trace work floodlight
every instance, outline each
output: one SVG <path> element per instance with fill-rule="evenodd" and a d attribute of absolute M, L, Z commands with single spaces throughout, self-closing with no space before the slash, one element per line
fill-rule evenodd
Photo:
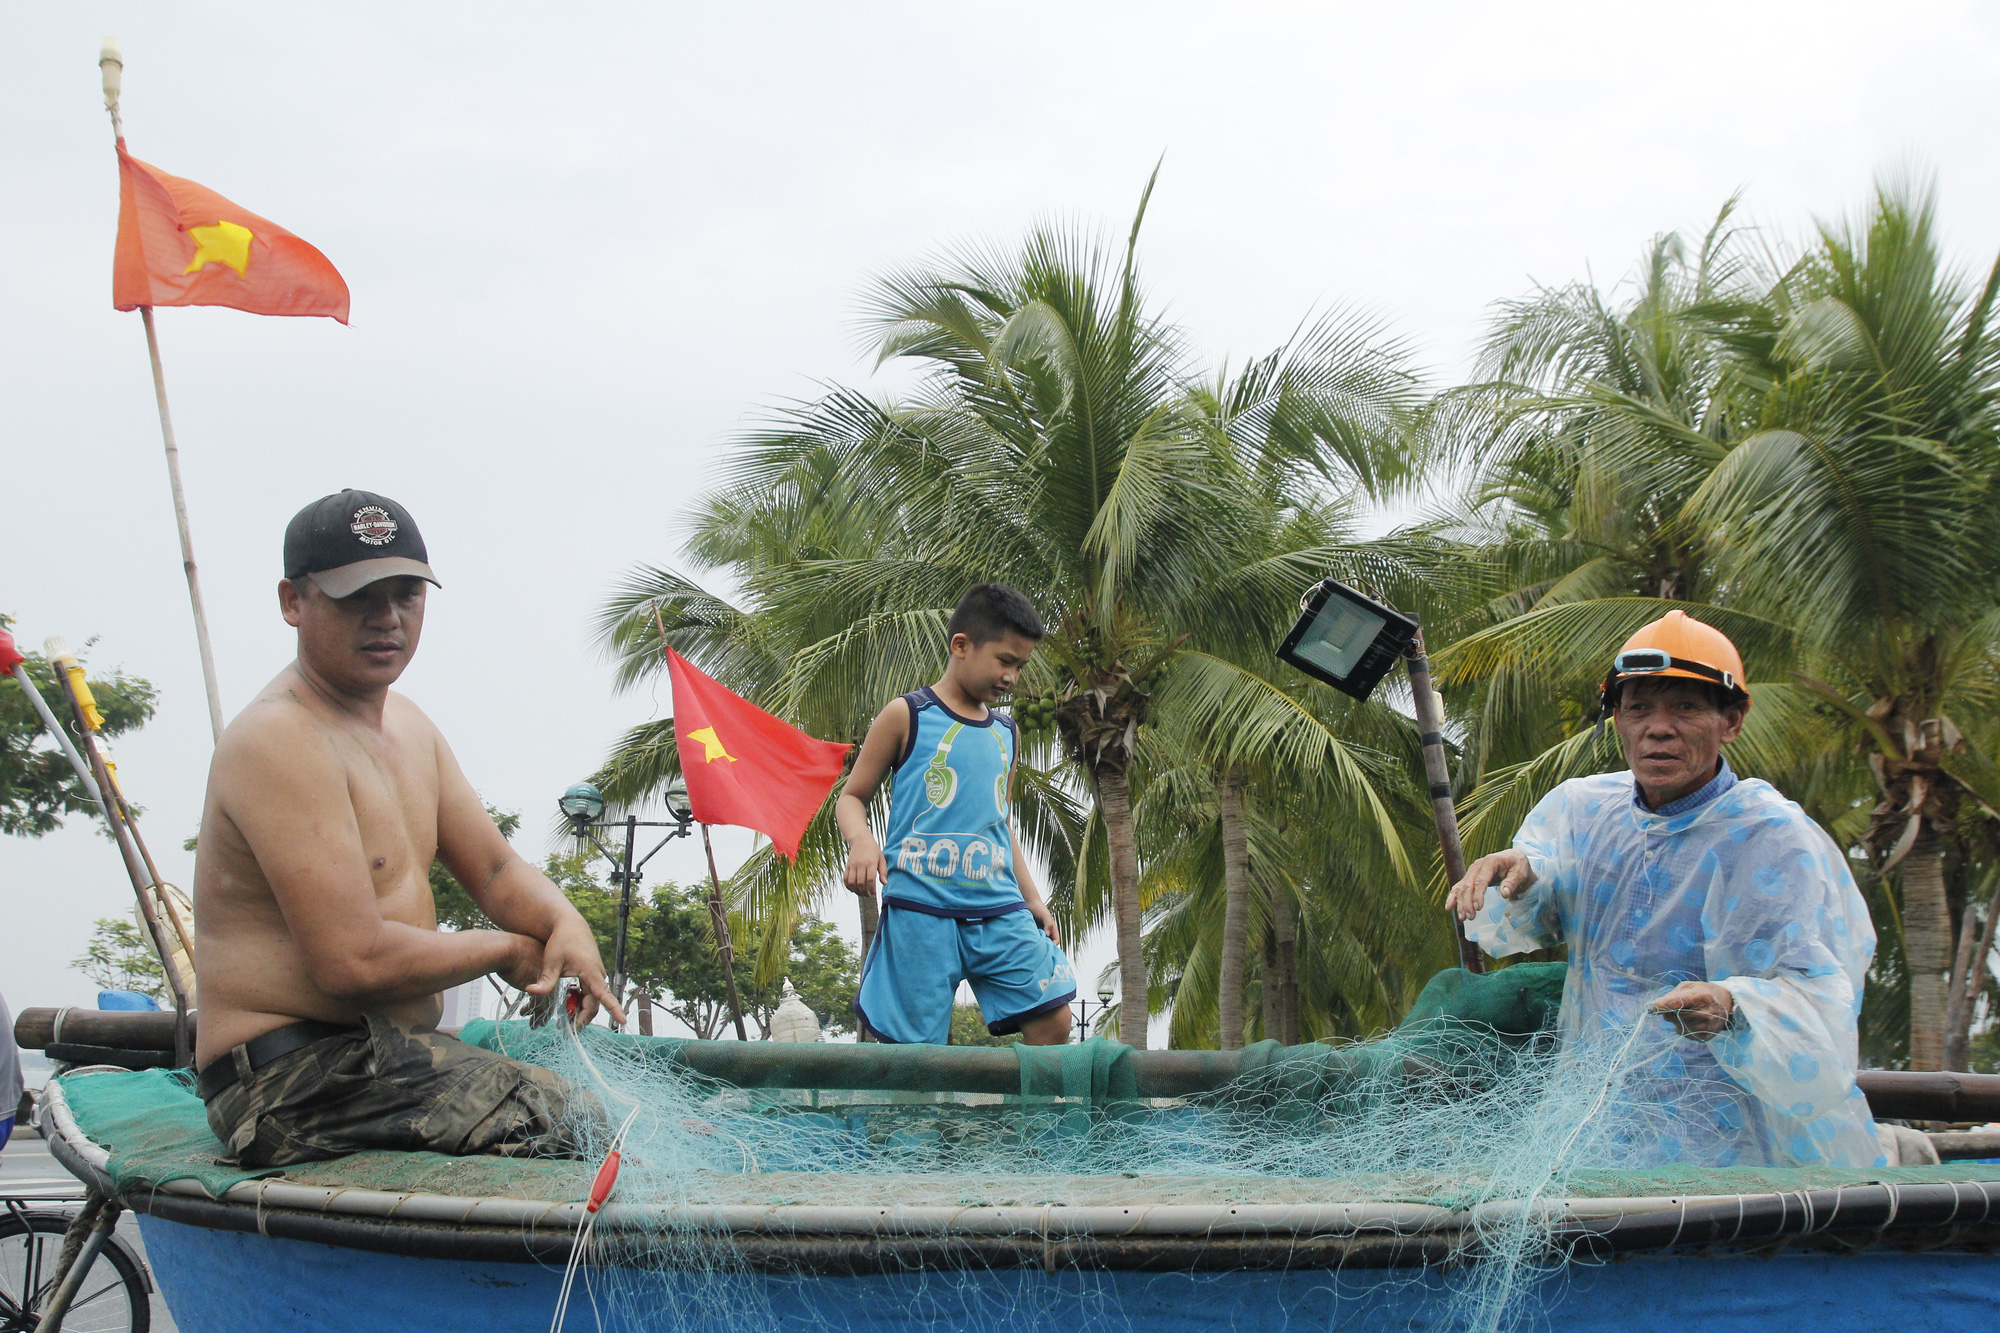
<path fill-rule="evenodd" d="M 1307 674 L 1357 699 L 1364 699 L 1399 660 L 1418 631 L 1417 622 L 1329 577 L 1301 598 L 1301 616 L 1276 651 L 1279 658 Z"/>
<path fill-rule="evenodd" d="M 596 821 L 603 812 L 605 802 L 600 790 L 589 782 L 579 782 L 567 789 L 558 802 L 560 812 L 580 828 Z"/>
<path fill-rule="evenodd" d="M 676 781 L 664 792 L 664 800 L 670 814 L 678 821 L 684 824 L 692 820 L 693 816 L 691 803 L 685 785 Z"/>

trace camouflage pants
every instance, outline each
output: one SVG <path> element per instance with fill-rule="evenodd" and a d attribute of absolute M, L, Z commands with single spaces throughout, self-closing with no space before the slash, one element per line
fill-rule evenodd
<path fill-rule="evenodd" d="M 456 1155 L 575 1155 L 564 1130 L 572 1113 L 597 1114 L 595 1103 L 549 1071 L 475 1047 L 438 1032 L 368 1015 L 362 1028 L 318 1041 L 281 1057 L 221 1091 L 207 1103 L 208 1124 L 236 1163 L 248 1167 L 273 1167 L 336 1157 L 367 1149 L 424 1150 Z M 236 1061 L 244 1048 L 237 1047 L 221 1058 Z"/>

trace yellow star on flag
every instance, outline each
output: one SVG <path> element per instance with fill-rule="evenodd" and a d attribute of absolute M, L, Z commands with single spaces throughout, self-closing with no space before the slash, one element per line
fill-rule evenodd
<path fill-rule="evenodd" d="M 187 233 L 197 244 L 195 256 L 183 271 L 183 275 L 195 273 L 212 261 L 232 268 L 241 276 L 246 276 L 254 233 L 247 228 L 226 220 L 220 220 L 213 225 L 187 228 Z"/>
<path fill-rule="evenodd" d="M 704 761 L 712 763 L 719 758 L 736 763 L 735 757 L 728 754 L 724 746 L 719 740 L 713 727 L 707 727 L 688 733 L 688 740 L 702 743 L 705 748 Z"/>

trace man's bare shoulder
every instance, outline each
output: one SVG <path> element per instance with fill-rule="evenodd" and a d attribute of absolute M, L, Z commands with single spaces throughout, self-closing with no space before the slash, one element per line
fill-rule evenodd
<path fill-rule="evenodd" d="M 211 789 L 222 796 L 267 790 L 275 778 L 288 778 L 287 786 L 317 771 L 330 777 L 342 767 L 330 734 L 312 712 L 297 701 L 260 697 L 234 719 L 217 745 L 211 764 Z"/>
<path fill-rule="evenodd" d="M 385 725 L 400 735 L 413 738 L 421 735 L 440 741 L 442 736 L 435 724 L 413 700 L 398 691 L 387 691 L 384 712 Z"/>
<path fill-rule="evenodd" d="M 248 758 L 264 753 L 272 746 L 291 746 L 311 736 L 325 740 L 325 725 L 310 701 L 310 688 L 292 667 L 280 673 L 231 721 L 217 747 L 217 760 L 238 755 Z"/>

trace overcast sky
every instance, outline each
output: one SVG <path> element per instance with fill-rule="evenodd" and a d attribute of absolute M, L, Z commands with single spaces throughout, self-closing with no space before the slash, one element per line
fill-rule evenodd
<path fill-rule="evenodd" d="M 1141 250 L 1148 286 L 1214 360 L 1267 351 L 1312 310 L 1356 302 L 1388 317 L 1442 378 L 1462 371 L 1492 302 L 1542 283 L 1620 279 L 1655 232 L 1703 228 L 1734 190 L 1750 218 L 1787 234 L 1862 204 L 1876 174 L 1910 167 L 1936 173 L 1948 245 L 1982 270 L 2000 245 L 1995 12 L 1970 3 L 1042 4 L 381 4 L 8 3 L 0 11 L 0 480 L 6 498 L 0 603 L 30 646 L 57 632 L 160 687 L 159 717 L 116 754 L 168 876 L 188 884 L 210 741 L 139 319 L 109 306 L 117 181 L 95 61 L 103 33 L 123 40 L 127 140 L 135 156 L 213 188 L 320 246 L 351 284 L 354 323 L 166 309 L 158 320 L 225 704 L 233 715 L 292 653 L 274 601 L 283 523 L 306 501 L 348 485 L 389 493 L 416 515 L 442 580 L 406 690 L 437 720 L 488 801 L 526 814 L 523 845 L 539 855 L 549 806 L 627 726 L 667 712 L 666 690 L 616 696 L 588 625 L 622 570 L 676 559 L 683 512 L 759 414 L 830 381 L 872 382 L 853 327 L 858 293 L 870 276 L 966 238 L 1009 240 L 1048 215 L 1124 230 L 1147 173 L 1165 155 Z M 131 895 L 112 846 L 77 824 L 40 842 L 0 838 L 0 986 L 13 1006 L 92 1002 L 95 989 L 69 968 L 97 917 L 129 911 Z M 653 864 L 683 880 L 699 874 L 698 849 L 673 848 Z M 1087 981 L 1110 955 L 1102 939 L 1081 950 Z M 725 874 L 750 840 L 721 835 Z"/>

